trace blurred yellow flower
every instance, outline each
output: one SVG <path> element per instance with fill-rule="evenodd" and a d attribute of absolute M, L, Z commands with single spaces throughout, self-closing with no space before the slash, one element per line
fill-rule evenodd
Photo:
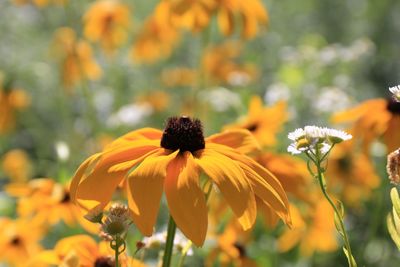
<path fill-rule="evenodd" d="M 27 181 L 30 177 L 32 169 L 31 161 L 25 151 L 18 149 L 14 149 L 9 151 L 3 156 L 2 161 L 2 169 L 6 176 L 11 180 L 15 182 L 22 182 Z"/>
<path fill-rule="evenodd" d="M 151 106 L 154 111 L 160 112 L 164 111 L 169 107 L 170 101 L 170 95 L 167 93 L 163 91 L 159 90 L 156 90 L 140 95 L 139 94 L 137 102 L 140 104 L 147 104 Z"/>
<path fill-rule="evenodd" d="M 316 203 L 304 215 L 293 205 L 290 206 L 290 210 L 292 217 L 292 229 L 285 229 L 285 230 L 278 240 L 278 250 L 281 252 L 287 252 L 298 244 L 300 245 L 300 251 L 303 256 L 309 257 L 315 252 L 331 252 L 336 250 L 338 246 L 336 235 L 336 229 L 334 223 L 334 213 L 329 203 L 325 199 L 321 198 L 316 201 Z"/>
<path fill-rule="evenodd" d="M 400 127 L 400 103 L 395 101 L 392 99 L 383 99 L 380 98 L 368 100 L 355 107 L 348 110 L 337 113 L 332 118 L 333 123 L 351 123 L 351 131 L 353 135 L 362 141 L 364 152 L 369 154 L 370 144 L 379 137 L 382 137 L 387 147 L 388 151 L 392 151 L 400 147 Z"/>
<path fill-rule="evenodd" d="M 217 236 L 217 246 L 210 251 L 205 263 L 205 267 L 210 267 L 215 265 L 215 262 L 220 261 L 220 266 L 249 267 L 256 267 L 257 265 L 253 260 L 249 258 L 246 252 L 246 246 L 251 240 L 251 231 L 244 231 L 236 221 L 230 221 L 227 225 L 222 233 Z"/>
<path fill-rule="evenodd" d="M 43 229 L 33 222 L 22 219 L 12 220 L 10 218 L 0 217 L 0 262 L 4 262 L 17 267 L 25 267 L 29 259 L 41 251 L 40 241 L 44 232 Z"/>
<path fill-rule="evenodd" d="M 224 43 L 210 47 L 205 51 L 202 60 L 202 67 L 205 74 L 214 82 L 222 82 L 236 86 L 242 86 L 246 85 L 255 79 L 257 75 L 257 70 L 253 64 L 242 64 L 237 62 L 242 49 L 240 43 L 236 42 L 224 42 Z"/>
<path fill-rule="evenodd" d="M 163 70 L 161 76 L 161 80 L 163 84 L 167 87 L 188 87 L 193 86 L 196 80 L 196 71 L 192 69 L 188 68 L 179 67 L 177 68 L 171 68 Z"/>
<path fill-rule="evenodd" d="M 61 73 L 63 85 L 70 89 L 82 80 L 88 79 L 93 80 L 99 79 L 102 74 L 102 72 L 99 66 L 95 61 L 92 55 L 92 49 L 86 41 L 82 41 L 77 40 L 76 33 L 70 28 L 64 27 L 57 30 L 54 36 L 53 47 L 55 54 L 61 65 Z"/>
<path fill-rule="evenodd" d="M 71 202 L 69 190 L 67 187 L 57 183 L 53 180 L 48 178 L 43 178 L 39 179 L 31 179 L 27 184 L 19 183 L 11 183 L 6 186 L 6 192 L 10 195 L 18 198 L 17 201 L 17 211 L 20 217 L 29 218 L 36 223 L 42 225 L 53 225 L 61 221 L 65 222 L 67 225 L 72 226 L 78 223 L 88 231 L 93 233 L 98 231 L 99 227 L 83 218 L 83 214 L 79 208 Z"/>
<path fill-rule="evenodd" d="M 126 41 L 128 32 L 127 31 L 130 26 L 130 11 L 128 6 L 123 4 L 117 0 L 98 0 L 93 3 L 83 17 L 85 25 L 84 30 L 84 34 L 87 39 L 93 42 L 100 42 L 102 47 L 106 53 L 111 54 L 118 47 Z"/>
<path fill-rule="evenodd" d="M 58 5 L 65 5 L 67 1 L 68 0 L 13 0 L 13 3 L 17 5 L 23 5 L 27 4 L 31 2 L 35 5 L 41 8 L 46 6 L 51 3 L 54 3 Z"/>
<path fill-rule="evenodd" d="M 88 235 L 77 235 L 64 238 L 58 241 L 54 248 L 55 249 L 43 251 L 38 254 L 30 261 L 30 265 L 27 267 L 44 267 L 58 265 L 56 266 L 81 267 L 104 266 L 115 266 L 114 252 L 110 247 L 108 242 L 102 242 L 98 243 Z M 145 265 L 137 260 L 128 258 L 124 253 L 119 256 L 119 262 L 121 266 L 138 267 L 145 267 Z"/>
<path fill-rule="evenodd" d="M 341 196 L 340 198 L 349 205 L 354 207 L 358 206 L 369 197 L 373 189 L 377 188 L 380 184 L 380 179 L 376 173 L 369 157 L 363 153 L 358 152 L 353 140 L 336 145 L 334 150 L 331 152 L 328 160 L 327 177 L 329 177 L 328 183 L 330 188 L 336 188 L 336 193 Z"/>
<path fill-rule="evenodd" d="M 204 193 L 200 186 L 200 173 L 205 173 L 218 188 L 238 219 L 243 229 L 249 229 L 254 223 L 256 216 L 256 207 L 255 196 L 259 197 L 265 205 L 270 205 L 276 214 L 286 221 L 290 221 L 287 197 L 279 181 L 271 173 L 244 154 L 258 148 L 258 143 L 247 130 L 235 130 L 213 135 L 204 139 L 200 121 L 185 117 L 174 117 L 169 119 L 164 132 L 156 129 L 146 128 L 131 132 L 114 141 L 107 149 L 88 158 L 78 169 L 71 184 L 71 198 L 79 204 L 90 209 L 104 207 L 110 200 L 115 189 L 126 176 L 129 206 L 134 223 L 144 235 L 149 236 L 153 233 L 162 194 L 164 190 L 171 215 L 182 232 L 198 246 L 202 245 L 205 239 L 208 223 L 206 203 Z M 136 166 L 135 170 L 129 171 Z"/>
<path fill-rule="evenodd" d="M 250 101 L 247 116 L 241 119 L 236 123 L 226 126 L 225 129 L 235 129 L 240 128 L 249 130 L 254 136 L 261 145 L 266 146 L 272 146 L 276 144 L 276 135 L 282 128 L 283 124 L 287 121 L 288 117 L 288 113 L 286 109 L 286 102 L 279 102 L 272 106 L 268 107 L 264 107 L 261 98 L 257 96 L 253 96 Z"/>
<path fill-rule="evenodd" d="M 30 98 L 24 90 L 16 88 L 6 88 L 3 80 L 4 76 L 0 74 L 0 134 L 7 133 L 15 128 L 16 120 L 15 121 L 16 112 L 24 109 L 30 105 Z"/>

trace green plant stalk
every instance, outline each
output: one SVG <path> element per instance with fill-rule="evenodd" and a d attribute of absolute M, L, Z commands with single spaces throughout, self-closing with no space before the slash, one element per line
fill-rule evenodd
<path fill-rule="evenodd" d="M 350 267 L 355 267 L 357 266 L 353 264 L 352 258 L 353 260 L 354 258 L 352 254 L 351 248 L 348 236 L 344 225 L 342 216 L 339 212 L 336 206 L 328 194 L 326 190 L 326 184 L 324 176 L 324 172 L 321 167 L 321 161 L 319 158 L 319 154 L 317 151 L 317 163 L 316 165 L 318 174 L 317 175 L 319 184 L 322 191 L 325 197 L 328 201 L 334 210 L 335 213 L 340 223 L 340 226 L 343 232 L 343 239 L 348 253 L 347 260 L 348 258 L 348 263 Z"/>
<path fill-rule="evenodd" d="M 114 248 L 115 254 L 115 266 L 118 267 L 119 267 L 119 241 L 120 240 L 119 235 L 116 235 L 115 242 L 115 250 Z"/>
<path fill-rule="evenodd" d="M 169 219 L 167 234 L 167 238 L 164 253 L 163 258 L 162 267 L 170 267 L 173 249 L 175 233 L 176 231 L 176 225 L 171 215 Z"/>

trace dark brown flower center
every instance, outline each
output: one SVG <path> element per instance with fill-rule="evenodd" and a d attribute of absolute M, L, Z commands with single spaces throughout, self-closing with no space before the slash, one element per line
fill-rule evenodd
<path fill-rule="evenodd" d="M 99 257 L 101 258 L 97 258 L 94 264 L 94 267 L 115 267 L 115 262 L 112 258 L 108 257 Z"/>
<path fill-rule="evenodd" d="M 400 115 L 400 102 L 398 102 L 393 99 L 389 99 L 387 105 L 387 110 L 391 112 L 393 114 Z"/>
<path fill-rule="evenodd" d="M 172 117 L 168 119 L 167 124 L 164 130 L 161 140 L 161 147 L 175 151 L 179 149 L 181 152 L 186 151 L 194 152 L 201 149 L 205 149 L 205 143 L 202 126 L 200 120 L 183 116 L 181 117 Z"/>
<path fill-rule="evenodd" d="M 249 132 L 253 132 L 256 131 L 258 128 L 258 124 L 254 123 L 252 124 L 250 124 L 247 128 L 247 130 L 251 131 Z"/>
<path fill-rule="evenodd" d="M 246 257 L 246 250 L 244 246 L 242 246 L 244 245 L 238 242 L 236 242 L 235 241 L 234 246 L 238 251 L 239 253 L 239 257 L 241 258 Z"/>
<path fill-rule="evenodd" d="M 66 203 L 70 202 L 71 199 L 70 196 L 69 192 L 65 192 L 63 197 L 60 202 L 62 203 Z"/>
<path fill-rule="evenodd" d="M 21 240 L 18 236 L 15 236 L 10 242 L 11 245 L 16 246 L 20 245 L 22 241 Z"/>
<path fill-rule="evenodd" d="M 341 170 L 346 173 L 350 172 L 352 169 L 352 160 L 350 156 L 345 156 L 338 159 L 338 163 L 340 170 Z"/>

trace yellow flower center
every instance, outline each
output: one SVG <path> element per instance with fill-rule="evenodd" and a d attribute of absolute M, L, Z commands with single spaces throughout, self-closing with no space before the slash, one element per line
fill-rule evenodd
<path fill-rule="evenodd" d="M 182 152 L 187 151 L 194 152 L 201 149 L 205 149 L 205 142 L 203 134 L 202 125 L 200 120 L 184 116 L 180 117 L 172 117 L 168 119 L 167 124 L 164 130 L 161 140 L 161 147 L 175 151 L 179 149 Z"/>

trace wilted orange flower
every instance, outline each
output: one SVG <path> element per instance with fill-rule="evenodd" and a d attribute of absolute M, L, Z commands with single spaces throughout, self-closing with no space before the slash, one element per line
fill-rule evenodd
<path fill-rule="evenodd" d="M 217 236 L 217 247 L 213 248 L 210 252 L 205 262 L 205 266 L 214 266 L 215 262 L 219 261 L 222 266 L 247 267 L 256 267 L 257 265 L 253 260 L 249 258 L 246 252 L 246 246 L 251 240 L 251 231 L 244 231 L 236 221 L 232 221 L 227 224 L 224 230 L 221 234 Z"/>
<path fill-rule="evenodd" d="M 15 182 L 23 182 L 29 179 L 32 167 L 28 155 L 22 150 L 18 149 L 14 149 L 9 151 L 3 156 L 2 161 L 2 169 L 3 171 L 9 179 Z"/>
<path fill-rule="evenodd" d="M 284 233 L 278 238 L 278 250 L 281 252 L 287 252 L 298 244 L 300 245 L 300 251 L 303 256 L 312 256 L 313 253 L 317 251 L 322 252 L 331 252 L 336 250 L 338 246 L 336 235 L 336 229 L 334 223 L 334 213 L 329 203 L 324 199 L 320 198 L 315 204 L 313 208 L 309 209 L 305 215 L 302 215 L 298 209 L 292 205 L 290 206 L 290 210 L 292 217 L 292 229 L 285 229 Z"/>
<path fill-rule="evenodd" d="M 237 86 L 241 86 L 246 85 L 256 78 L 257 74 L 257 71 L 253 64 L 241 64 L 237 62 L 240 55 L 241 49 L 241 45 L 237 42 L 226 42 L 209 48 L 205 52 L 202 59 L 202 64 L 203 70 L 210 79 L 218 82 L 222 82 Z"/>
<path fill-rule="evenodd" d="M 261 145 L 268 146 L 272 146 L 276 144 L 276 135 L 282 128 L 283 124 L 287 121 L 288 117 L 288 113 L 286 110 L 286 102 L 279 102 L 272 106 L 268 107 L 264 107 L 261 98 L 257 96 L 253 96 L 250 101 L 247 116 L 239 120 L 239 122 L 226 126 L 226 129 L 231 129 L 240 128 L 249 130 L 254 136 Z"/>
<path fill-rule="evenodd" d="M 16 122 L 15 120 L 16 112 L 25 109 L 30 103 L 30 98 L 24 90 L 16 88 L 8 88 L 4 83 L 4 77 L 0 71 L 0 134 L 3 134 L 12 130 L 15 126 Z"/>
<path fill-rule="evenodd" d="M 34 267 L 39 266 L 43 267 L 48 266 L 67 266 L 86 267 L 99 266 L 110 267 L 115 266 L 114 252 L 110 247 L 109 242 L 100 242 L 99 244 L 89 236 L 85 235 L 76 235 L 59 240 L 54 248 L 55 249 L 43 251 L 34 257 L 31 261 L 29 267 Z M 124 253 L 118 257 L 120 264 L 123 266 L 138 267 L 145 267 L 145 265 L 137 260 L 129 259 Z"/>
<path fill-rule="evenodd" d="M 92 55 L 92 50 L 89 44 L 85 41 L 81 41 L 77 40 L 76 33 L 70 28 L 65 27 L 57 30 L 54 37 L 53 45 L 54 51 L 61 64 L 61 71 L 62 81 L 65 87 L 70 88 L 74 86 L 83 79 L 95 80 L 101 77 L 102 72 L 99 66 L 95 61 Z"/>
<path fill-rule="evenodd" d="M 379 137 L 382 137 L 387 147 L 388 151 L 392 151 L 399 147 L 400 147 L 400 124 L 400 103 L 395 101 L 392 99 L 386 99 L 380 98 L 368 100 L 353 108 L 336 114 L 331 118 L 334 123 L 352 123 L 351 130 L 352 134 L 360 140 L 362 140 L 364 152 L 369 153 L 370 144 Z"/>
<path fill-rule="evenodd" d="M 15 197 L 18 197 L 17 204 L 17 209 L 19 216 L 29 218 L 37 224 L 48 225 L 46 224 L 53 225 L 62 220 L 68 225 L 71 226 L 77 223 L 81 225 L 87 230 L 91 232 L 96 232 L 99 227 L 83 218 L 83 215 L 79 208 L 71 202 L 69 190 L 67 187 L 57 183 L 53 179 L 44 178 L 30 180 L 27 184 L 17 183 L 7 184 L 6 189 L 7 193 Z"/>
<path fill-rule="evenodd" d="M 130 25 L 130 11 L 128 6 L 123 4 L 117 0 L 99 0 L 94 2 L 84 16 L 85 25 L 84 32 L 85 37 L 91 41 L 101 43 L 103 49 L 110 55 L 115 49 L 126 41 L 127 37 L 127 31 Z"/>
<path fill-rule="evenodd" d="M 4 217 L 0 217 L 0 262 L 4 262 L 8 263 L 12 266 L 25 267 L 30 258 L 38 253 L 42 249 L 39 243 L 44 231 L 37 224 L 21 219 L 13 220 Z"/>
<path fill-rule="evenodd" d="M 208 223 L 206 203 L 204 193 L 201 188 L 199 178 L 201 172 L 205 173 L 218 188 L 228 203 L 244 229 L 248 229 L 253 225 L 256 215 L 256 207 L 255 196 L 259 197 L 265 205 L 270 205 L 279 216 L 286 221 L 290 220 L 287 208 L 288 203 L 286 195 L 280 183 L 271 173 L 244 154 L 257 148 L 257 142 L 247 130 L 235 130 L 213 135 L 204 139 L 200 121 L 185 117 L 174 117 L 169 119 L 164 132 L 156 129 L 146 128 L 134 131 L 119 138 L 110 145 L 107 149 L 88 158 L 78 169 L 71 184 L 71 196 L 74 201 L 87 208 L 104 207 L 111 199 L 113 192 L 125 177 L 127 181 L 128 198 L 129 206 L 134 223 L 144 235 L 148 236 L 152 234 L 156 220 L 162 194 L 164 190 L 171 215 L 182 232 L 198 246 L 202 245 L 205 239 Z M 136 166 L 135 170 L 129 171 Z"/>
<path fill-rule="evenodd" d="M 131 50 L 131 56 L 134 61 L 138 62 L 151 63 L 161 58 L 168 57 L 171 53 L 173 48 L 179 39 L 179 33 L 175 26 L 170 22 L 170 12 L 168 4 L 166 1 L 161 1 L 157 6 L 153 14 L 147 19 L 136 40 Z"/>
<path fill-rule="evenodd" d="M 62 5 L 66 4 L 67 0 L 13 0 L 13 2 L 17 5 L 23 5 L 27 4 L 31 2 L 35 5 L 41 8 L 46 6 L 51 3 L 54 3 L 58 5 Z"/>
<path fill-rule="evenodd" d="M 377 188 L 380 184 L 380 179 L 376 173 L 369 157 L 363 153 L 361 153 L 357 150 L 353 141 L 349 141 L 338 144 L 332 152 L 331 152 L 328 160 L 327 177 L 329 177 L 330 187 L 336 188 L 337 194 L 342 195 L 341 199 L 343 199 L 348 205 L 357 206 L 364 200 L 369 197 L 373 189 Z"/>
<path fill-rule="evenodd" d="M 192 69 L 179 67 L 180 68 L 167 69 L 162 71 L 161 78 L 162 81 L 165 86 L 170 87 L 177 87 L 192 86 L 196 80 L 196 71 Z"/>

